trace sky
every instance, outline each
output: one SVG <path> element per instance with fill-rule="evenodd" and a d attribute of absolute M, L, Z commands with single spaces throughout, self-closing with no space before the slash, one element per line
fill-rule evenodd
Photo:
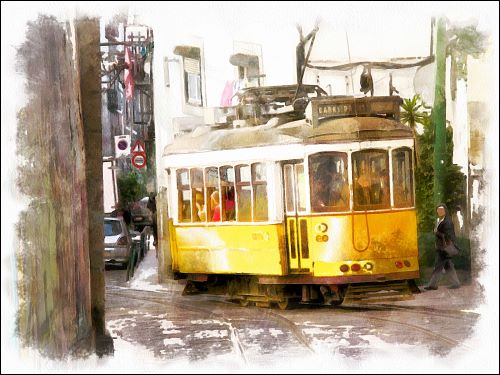
<path fill-rule="evenodd" d="M 485 195 L 486 206 L 483 245 L 487 249 L 498 249 L 498 105 L 498 2 L 355 2 L 279 2 L 267 4 L 261 3 L 212 2 L 208 3 L 188 2 L 168 2 L 179 12 L 190 16 L 194 24 L 210 27 L 211 32 L 224 32 L 224 23 L 214 28 L 214 20 L 222 16 L 225 21 L 241 26 L 240 37 L 252 41 L 252 24 L 273 25 L 272 29 L 263 28 L 257 33 L 278 38 L 280 31 L 298 23 L 304 24 L 304 29 L 312 28 L 316 20 L 323 22 L 322 36 L 318 35 L 318 42 L 333 40 L 331 55 L 340 60 L 346 60 L 345 32 L 349 32 L 350 55 L 359 58 L 382 58 L 395 56 L 426 56 L 429 49 L 429 17 L 443 15 L 456 22 L 465 22 L 472 18 L 478 20 L 479 28 L 492 34 L 493 62 L 495 69 L 491 72 L 495 90 L 490 94 L 491 120 L 486 130 L 486 148 L 485 157 L 487 188 Z M 63 20 L 73 16 L 77 8 L 80 13 L 108 17 L 127 7 L 147 20 L 157 22 L 163 19 L 167 22 L 169 8 L 162 4 L 150 2 L 126 2 L 92 3 L 86 2 L 2 2 L 1 23 L 2 55 L 2 95 L 1 146 L 2 164 L 1 172 L 2 204 L 1 253 L 2 265 L 2 369 L 6 368 L 13 372 L 21 371 L 20 363 L 27 358 L 20 358 L 16 348 L 17 342 L 10 334 L 13 326 L 16 302 L 14 249 L 16 245 L 13 227 L 21 210 L 27 206 L 27 199 L 19 194 L 15 188 L 16 165 L 14 161 L 16 126 L 15 113 L 27 102 L 23 94 L 23 80 L 16 74 L 15 47 L 20 45 L 24 40 L 27 21 L 36 19 L 38 12 L 52 14 Z M 492 327 L 498 332 L 498 268 L 489 267 L 480 276 L 481 283 L 485 283 L 488 303 L 478 309 L 483 317 L 472 342 L 478 346 L 477 356 L 464 363 L 463 369 L 452 368 L 458 372 L 468 367 L 478 372 L 490 372 L 495 361 L 498 371 L 498 352 L 493 353 L 494 346 L 489 345 L 489 340 L 478 340 L 483 335 L 487 338 Z M 432 370 L 436 364 L 431 360 L 421 362 L 419 369 L 424 372 Z M 488 251 L 487 264 L 498 264 L 498 251 Z M 45 372 L 55 368 L 51 365 L 37 363 L 33 365 L 38 371 Z M 379 43 L 392 37 L 394 43 Z M 68 370 L 75 371 L 73 364 Z M 328 56 L 314 56 L 318 59 Z M 374 367 L 367 371 L 378 370 Z"/>

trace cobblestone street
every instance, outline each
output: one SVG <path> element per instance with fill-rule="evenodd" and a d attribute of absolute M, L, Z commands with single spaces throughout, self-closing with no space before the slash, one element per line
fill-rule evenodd
<path fill-rule="evenodd" d="M 155 261 L 155 250 L 151 249 L 140 264 L 132 281 L 126 282 L 126 271 L 112 268 L 106 270 L 107 292 L 106 315 L 107 327 L 114 340 L 116 357 L 128 352 L 128 356 L 141 360 L 147 355 L 153 363 L 171 366 L 209 366 L 217 369 L 236 370 L 290 366 L 302 366 L 309 361 L 316 363 L 320 371 L 328 371 L 328 364 L 363 364 L 375 359 L 395 355 L 409 358 L 416 355 L 432 358 L 465 358 L 472 349 L 469 339 L 473 335 L 479 316 L 474 310 L 477 303 L 478 286 L 471 282 L 457 290 L 448 290 L 445 285 L 437 290 L 418 294 L 414 300 L 387 304 L 349 305 L 338 307 L 296 305 L 291 309 L 284 311 L 254 307 L 243 307 L 227 301 L 224 297 L 204 295 L 182 296 L 183 284 L 175 281 L 162 285 L 156 284 Z"/>

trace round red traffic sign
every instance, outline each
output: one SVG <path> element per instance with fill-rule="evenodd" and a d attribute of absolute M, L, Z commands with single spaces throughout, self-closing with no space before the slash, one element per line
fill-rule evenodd
<path fill-rule="evenodd" d="M 141 153 L 134 153 L 134 154 L 131 161 L 133 165 L 137 168 L 143 168 L 146 164 L 146 154 L 143 152 L 139 152 Z"/>

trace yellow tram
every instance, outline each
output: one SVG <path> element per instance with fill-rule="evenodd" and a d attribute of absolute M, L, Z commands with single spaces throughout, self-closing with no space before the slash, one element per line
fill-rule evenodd
<path fill-rule="evenodd" d="M 401 99 L 397 96 L 356 98 L 347 96 L 329 96 L 316 85 L 249 88 L 242 93 L 239 106 L 224 109 L 223 117 L 176 139 L 163 152 L 163 167 L 168 171 L 168 220 L 173 271 L 177 278 L 188 278 L 191 290 L 228 294 L 243 305 L 253 302 L 262 307 L 275 303 L 285 309 L 291 299 L 306 303 L 340 304 L 344 301 L 378 300 L 411 298 L 419 273 L 413 168 L 414 142 L 412 130 L 398 122 Z"/>

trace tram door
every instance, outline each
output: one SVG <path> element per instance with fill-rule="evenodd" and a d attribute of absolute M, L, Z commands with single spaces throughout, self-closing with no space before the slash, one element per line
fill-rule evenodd
<path fill-rule="evenodd" d="M 283 169 L 285 197 L 285 216 L 286 224 L 287 244 L 290 272 L 310 272 L 311 268 L 311 261 L 309 253 L 308 240 L 308 221 L 305 215 L 306 209 L 306 184 L 304 172 L 304 163 L 300 161 L 288 161 L 283 164 Z"/>

